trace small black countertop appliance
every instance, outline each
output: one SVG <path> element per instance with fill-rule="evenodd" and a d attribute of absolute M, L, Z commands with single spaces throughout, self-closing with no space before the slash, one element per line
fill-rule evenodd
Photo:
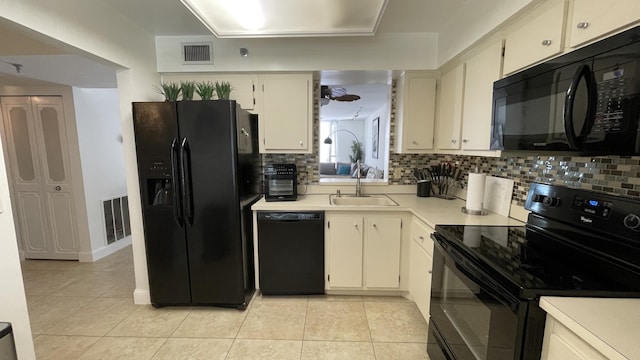
<path fill-rule="evenodd" d="M 264 183 L 265 201 L 293 201 L 297 200 L 297 168 L 295 164 L 267 164 L 264 168 Z"/>
<path fill-rule="evenodd" d="M 433 262 L 428 351 L 431 359 L 450 359 L 465 360 L 540 359 L 546 314 L 539 306 L 539 297 L 544 296 L 602 297 L 640 297 L 640 199 L 626 198 L 588 191 L 534 183 L 531 187 L 525 207 L 531 211 L 525 227 L 499 226 L 437 225 L 432 236 L 435 242 Z"/>

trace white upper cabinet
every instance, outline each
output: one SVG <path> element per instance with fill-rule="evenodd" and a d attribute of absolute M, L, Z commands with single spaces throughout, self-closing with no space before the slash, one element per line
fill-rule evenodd
<path fill-rule="evenodd" d="M 313 81 L 312 74 L 267 74 L 259 76 L 259 89 L 261 93 L 258 98 L 260 153 L 312 153 L 313 148 L 312 143 L 313 95 Z"/>
<path fill-rule="evenodd" d="M 433 149 L 434 137 L 436 82 L 434 75 L 423 71 L 406 71 L 401 77 L 398 86 L 397 98 L 399 103 L 397 116 L 398 130 L 398 140 L 396 148 L 396 153 L 422 153 L 429 152 Z"/>
<path fill-rule="evenodd" d="M 456 150 L 460 149 L 460 143 L 462 115 L 463 92 L 464 80 L 464 64 L 461 64 L 453 69 L 442 74 L 440 82 L 438 104 L 438 126 L 437 145 L 438 149 L 452 149 Z"/>
<path fill-rule="evenodd" d="M 574 0 L 572 15 L 570 16 L 569 27 L 570 36 L 569 41 L 569 47 L 575 47 L 591 40 L 595 39 L 640 20 L 640 1 L 636 0 L 617 0 L 613 1 L 595 0 Z"/>
<path fill-rule="evenodd" d="M 500 78 L 501 74 L 503 41 L 499 40 L 475 55 L 466 62 L 462 119 L 462 150 L 489 150 L 490 146 L 493 97 L 493 83 Z"/>
<path fill-rule="evenodd" d="M 506 38 L 503 74 L 509 74 L 542 60 L 553 56 L 559 54 L 563 51 L 563 35 L 566 3 L 564 2 L 559 2 L 548 9 L 542 9 L 542 12 L 528 21 L 523 25 L 507 34 Z"/>

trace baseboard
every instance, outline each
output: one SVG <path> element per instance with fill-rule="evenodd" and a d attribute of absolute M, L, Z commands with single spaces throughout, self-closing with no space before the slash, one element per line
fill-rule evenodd
<path fill-rule="evenodd" d="M 148 290 L 140 289 L 135 289 L 134 292 L 134 304 L 141 305 L 146 305 L 151 304 L 150 299 L 150 294 Z"/>
<path fill-rule="evenodd" d="M 112 254 L 132 244 L 131 235 L 124 238 L 106 246 L 102 248 L 96 250 L 92 252 L 78 252 L 78 260 L 81 262 L 93 262 Z"/>

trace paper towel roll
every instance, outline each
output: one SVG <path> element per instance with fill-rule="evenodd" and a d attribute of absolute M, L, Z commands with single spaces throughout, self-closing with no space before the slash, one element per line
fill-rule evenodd
<path fill-rule="evenodd" d="M 468 181 L 467 190 L 466 209 L 473 211 L 482 211 L 483 209 L 484 192 L 485 190 L 486 174 L 478 173 L 470 173 Z"/>

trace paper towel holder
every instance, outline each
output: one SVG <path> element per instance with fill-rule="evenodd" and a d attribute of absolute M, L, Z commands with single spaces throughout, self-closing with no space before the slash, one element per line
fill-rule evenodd
<path fill-rule="evenodd" d="M 487 215 L 488 213 L 489 212 L 485 209 L 479 210 L 470 210 L 463 206 L 461 209 L 462 213 L 464 213 L 470 215 Z"/>

